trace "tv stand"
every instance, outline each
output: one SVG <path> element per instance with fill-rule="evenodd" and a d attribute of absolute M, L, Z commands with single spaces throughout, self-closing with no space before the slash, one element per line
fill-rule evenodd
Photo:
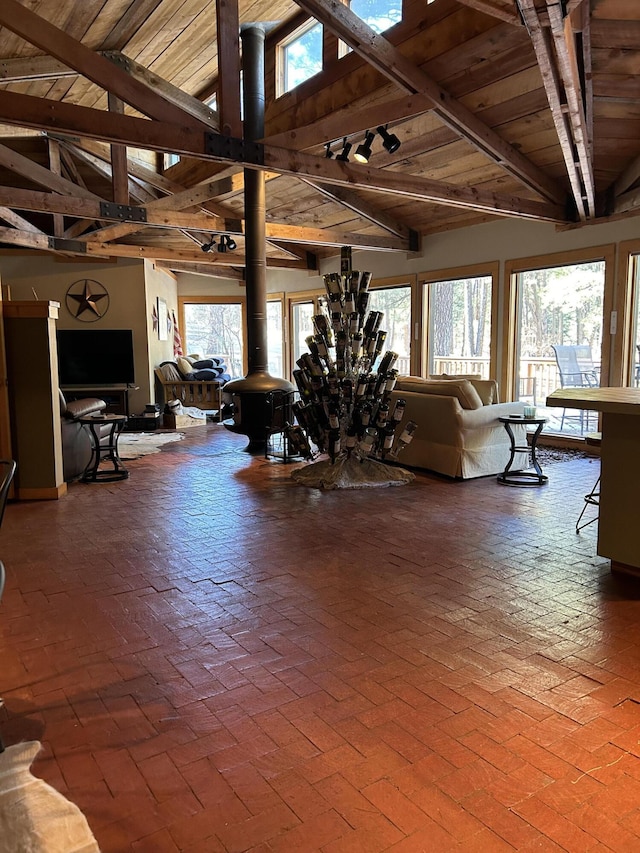
<path fill-rule="evenodd" d="M 94 397 L 104 400 L 106 404 L 106 413 L 111 414 L 116 414 L 129 416 L 129 405 L 128 396 L 129 386 L 125 384 L 119 384 L 115 385 L 95 385 L 91 386 L 87 385 L 79 386 L 73 385 L 61 386 L 61 389 L 67 401 L 71 401 L 89 397 Z"/>

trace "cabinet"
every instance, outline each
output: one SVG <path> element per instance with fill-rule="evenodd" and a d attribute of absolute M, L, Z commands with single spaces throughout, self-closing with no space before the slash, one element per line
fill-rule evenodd
<path fill-rule="evenodd" d="M 103 386 L 97 385 L 95 386 L 65 386 L 61 389 L 67 401 L 71 401 L 84 398 L 91 397 L 102 399 L 106 404 L 106 413 L 111 414 L 129 415 L 128 394 L 128 387 L 125 385 L 115 385 Z"/>

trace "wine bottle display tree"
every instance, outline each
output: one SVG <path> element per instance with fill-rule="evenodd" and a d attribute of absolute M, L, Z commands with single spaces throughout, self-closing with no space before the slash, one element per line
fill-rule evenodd
<path fill-rule="evenodd" d="M 308 350 L 298 360 L 293 375 L 300 397 L 293 407 L 299 425 L 307 441 L 303 454 L 313 459 L 312 446 L 327 457 L 295 471 L 292 476 L 298 482 L 325 488 L 357 488 L 405 484 L 415 478 L 409 471 L 385 463 L 397 460 L 403 448 L 410 443 L 417 428 L 416 422 L 408 421 L 400 431 L 405 405 L 401 398 L 390 406 L 390 398 L 398 373 L 394 366 L 398 356 L 394 351 L 383 352 L 387 334 L 382 327 L 383 313 L 369 309 L 371 273 L 351 270 L 351 250 L 344 246 L 341 256 L 341 272 L 324 275 L 326 295 L 319 300 L 319 311 L 313 317 L 313 334 L 306 338 Z"/>

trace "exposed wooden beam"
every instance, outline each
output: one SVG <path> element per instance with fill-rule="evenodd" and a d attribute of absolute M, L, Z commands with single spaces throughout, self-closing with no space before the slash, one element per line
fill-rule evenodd
<path fill-rule="evenodd" d="M 504 6 L 494 0 L 458 0 L 461 4 L 482 12 L 492 17 L 502 20 L 515 26 L 522 26 L 522 20 L 515 10 L 511 7 Z"/>
<path fill-rule="evenodd" d="M 279 172 L 297 177 L 305 177 L 336 185 L 348 185 L 446 205 L 523 218 L 562 221 L 566 218 L 563 206 L 493 193 L 468 187 L 441 183 L 416 176 L 335 161 L 305 153 L 256 144 L 248 150 L 240 140 L 232 140 L 212 134 L 206 135 L 185 127 L 128 116 L 110 115 L 102 111 L 0 90 L 0 120 L 10 124 L 56 130 L 60 132 L 119 142 L 134 147 L 163 151 L 170 150 L 206 160 Z"/>
<path fill-rule="evenodd" d="M 127 151 L 126 146 L 113 144 L 111 146 L 111 166 L 112 196 L 114 202 L 125 205 L 129 204 L 129 192 L 127 162 Z M 108 94 L 108 107 L 110 112 L 124 114 L 124 104 L 122 100 L 110 92 Z"/>
<path fill-rule="evenodd" d="M 57 140 L 49 139 L 47 141 L 49 160 L 49 167 L 52 173 L 56 175 L 61 175 L 62 171 L 60 148 L 59 144 Z M 54 236 L 59 237 L 63 236 L 64 232 L 64 218 L 59 214 L 53 214 L 53 232 Z"/>
<path fill-rule="evenodd" d="M 304 179 L 306 183 L 330 199 L 357 213 L 364 218 L 383 228 L 391 233 L 409 240 L 411 236 L 411 228 L 404 223 L 376 208 L 352 190 L 342 187 L 330 186 L 317 182 Z"/>
<path fill-rule="evenodd" d="M 134 79 L 158 93 L 168 102 L 172 104 L 201 123 L 216 131 L 219 130 L 219 114 L 197 98 L 186 93 L 149 69 L 119 51 L 105 51 L 100 53 L 122 69 Z"/>
<path fill-rule="evenodd" d="M 201 251 L 185 250 L 173 248 L 129 245 L 122 244 L 85 243 L 87 256 L 141 258 L 164 260 L 173 262 L 182 261 L 197 263 L 207 263 L 207 255 Z M 214 265 L 222 265 L 232 267 L 243 267 L 247 264 L 244 254 L 237 251 L 229 254 L 223 255 L 216 253 L 210 262 Z M 287 259 L 277 259 L 277 266 L 290 269 L 307 269 L 306 262 Z"/>
<path fill-rule="evenodd" d="M 18 83 L 49 79 L 53 80 L 68 77 L 76 77 L 78 72 L 68 67 L 65 63 L 48 56 L 39 56 L 35 57 L 17 57 L 0 60 L 0 81 L 8 83 Z"/>
<path fill-rule="evenodd" d="M 0 165 L 16 173 L 41 186 L 62 194 L 82 198 L 99 199 L 98 196 L 58 175 L 6 146 L 0 144 Z"/>
<path fill-rule="evenodd" d="M 220 121 L 220 132 L 228 136 L 241 137 L 243 133 L 241 115 L 241 93 L 239 23 L 238 0 L 217 0 L 216 5 L 217 42 L 218 54 L 218 78 L 217 99 Z"/>
<path fill-rule="evenodd" d="M 0 218 L 15 228 L 20 230 L 38 234 L 44 234 L 44 232 L 40 229 L 8 207 L 0 206 Z"/>
<path fill-rule="evenodd" d="M 299 5 L 350 45 L 352 49 L 387 78 L 411 95 L 421 94 L 431 99 L 433 112 L 448 126 L 528 187 L 550 201 L 560 202 L 564 195 L 556 181 L 521 154 L 460 102 L 455 99 L 424 71 L 409 60 L 392 44 L 374 31 L 339 0 L 295 0 Z"/>
<path fill-rule="evenodd" d="M 88 166 L 95 172 L 109 181 L 113 181 L 113 173 L 110 161 L 90 153 L 82 147 L 61 141 L 60 143 L 64 150 L 81 162 Z M 158 198 L 158 193 L 150 191 L 139 183 L 128 176 L 128 170 L 129 158 L 126 158 L 128 193 L 135 204 L 145 204 Z M 128 201 L 118 202 L 128 204 Z M 127 147 L 121 146 L 125 151 Z"/>
<path fill-rule="evenodd" d="M 571 124 L 567 116 L 568 109 L 555 60 L 553 46 L 549 29 L 544 27 L 533 0 L 515 0 L 518 4 L 533 44 L 564 161 L 578 215 L 581 220 L 589 219 L 590 211 L 587 190 L 583 182 L 581 172 L 575 155 Z"/>
<path fill-rule="evenodd" d="M 629 188 L 633 186 L 640 177 L 640 155 L 637 156 L 620 175 L 613 185 L 613 194 L 615 198 L 621 197 Z"/>
<path fill-rule="evenodd" d="M 546 0 L 547 10 L 555 50 L 557 66 L 563 85 L 568 107 L 568 116 L 574 148 L 578 158 L 584 192 L 586 196 L 586 210 L 588 218 L 595 215 L 595 187 L 590 136 L 586 117 L 582 75 L 576 53 L 576 34 L 572 25 L 573 16 L 569 15 L 563 18 L 562 9 L 556 0 Z M 582 39 L 590 33 L 588 29 L 582 32 Z"/>
<path fill-rule="evenodd" d="M 202 122 L 194 118 L 182 109 L 175 106 L 152 88 L 140 82 L 105 58 L 33 12 L 16 0 L 2 0 L 0 7 L 0 24 L 26 41 L 64 63 L 106 90 L 111 92 L 149 117 L 168 121 L 181 122 L 192 127 L 203 127 Z"/>
<path fill-rule="evenodd" d="M 174 272 L 183 272 L 210 277 L 228 279 L 244 282 L 244 270 L 242 267 L 218 266 L 212 263 L 210 265 L 198 263 L 190 264 L 186 262 L 157 261 L 155 266 L 160 269 L 165 269 Z"/>

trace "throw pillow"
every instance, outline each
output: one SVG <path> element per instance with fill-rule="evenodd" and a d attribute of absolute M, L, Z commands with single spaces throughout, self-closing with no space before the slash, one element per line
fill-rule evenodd
<path fill-rule="evenodd" d="M 466 409 L 478 409 L 483 407 L 482 400 L 469 380 L 455 380 L 451 379 L 445 380 L 433 380 L 410 376 L 398 377 L 395 388 L 395 392 L 409 391 L 446 396 L 455 396 L 459 401 L 461 406 Z"/>
<path fill-rule="evenodd" d="M 187 358 L 183 357 L 178 357 L 176 361 L 177 361 L 177 367 L 180 373 L 187 377 L 193 371 L 193 367 L 191 363 Z"/>
<path fill-rule="evenodd" d="M 178 381 L 182 381 L 182 376 L 178 370 L 177 365 L 172 362 L 165 362 L 159 367 L 164 377 L 165 381 L 172 382 Z"/>

